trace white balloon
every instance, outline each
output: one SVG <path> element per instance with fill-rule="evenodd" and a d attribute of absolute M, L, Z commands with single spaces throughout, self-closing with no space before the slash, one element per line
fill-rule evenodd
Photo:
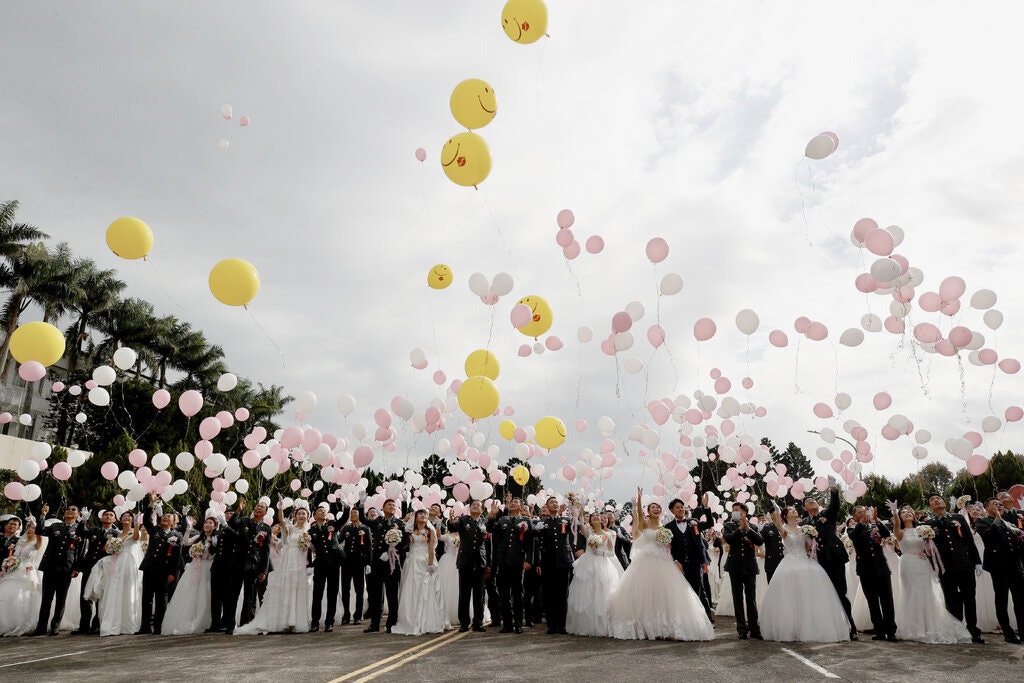
<path fill-rule="evenodd" d="M 922 460 L 926 458 L 928 454 L 928 451 L 926 447 L 919 445 L 913 447 L 911 452 L 913 457 L 919 460 Z"/>
<path fill-rule="evenodd" d="M 121 347 L 116 350 L 113 355 L 113 362 L 116 367 L 122 370 L 127 370 L 134 366 L 137 360 L 137 353 L 132 349 L 128 347 Z"/>
<path fill-rule="evenodd" d="M 35 484 L 29 484 L 24 487 L 22 494 L 22 500 L 28 502 L 32 502 L 38 499 L 41 495 L 41 488 Z"/>
<path fill-rule="evenodd" d="M 31 415 L 27 413 L 24 413 L 19 416 L 18 420 L 21 425 L 27 426 L 31 425 L 33 421 Z"/>
<path fill-rule="evenodd" d="M 187 472 L 191 470 L 195 463 L 195 459 L 192 453 L 186 452 L 180 452 L 175 458 L 175 465 L 177 469 L 183 472 Z"/>
<path fill-rule="evenodd" d="M 181 479 L 176 479 L 171 485 L 176 495 L 183 495 L 188 489 L 188 481 Z"/>
<path fill-rule="evenodd" d="M 655 430 L 645 430 L 641 436 L 641 442 L 647 447 L 651 449 L 657 448 L 660 443 L 660 435 Z"/>
<path fill-rule="evenodd" d="M 490 284 L 486 276 L 478 272 L 472 274 L 469 278 L 468 283 L 470 291 L 481 298 L 487 296 Z"/>
<path fill-rule="evenodd" d="M 927 430 L 922 429 L 916 431 L 915 436 L 915 441 L 919 444 L 924 444 L 928 443 L 931 439 L 931 433 Z"/>
<path fill-rule="evenodd" d="M 513 289 L 514 283 L 512 276 L 505 272 L 501 272 L 496 274 L 492 283 L 491 288 L 496 296 L 504 296 L 510 293 Z"/>
<path fill-rule="evenodd" d="M 117 480 L 118 485 L 123 489 L 130 489 L 138 483 L 135 473 L 129 470 L 125 470 L 118 475 Z"/>
<path fill-rule="evenodd" d="M 533 344 L 533 352 L 539 355 L 544 353 L 546 349 L 544 343 L 538 341 Z"/>
<path fill-rule="evenodd" d="M 1001 420 L 995 416 L 987 416 L 982 421 L 982 428 L 984 432 L 989 433 L 996 432 L 1001 428 L 1002 424 Z"/>
<path fill-rule="evenodd" d="M 993 330 L 998 330 L 1003 322 L 1003 314 L 996 309 L 991 309 L 986 311 L 983 317 L 984 324 Z"/>
<path fill-rule="evenodd" d="M 895 225 L 889 225 L 886 229 L 892 236 L 894 240 L 894 246 L 899 246 L 903 242 L 905 237 L 905 233 L 903 229 L 899 226 Z"/>
<path fill-rule="evenodd" d="M 899 414 L 895 414 L 888 419 L 887 425 L 892 428 L 901 433 L 904 433 L 909 425 L 909 421 L 906 416 Z"/>
<path fill-rule="evenodd" d="M 636 374 L 642 371 L 644 366 L 643 361 L 635 356 L 631 356 L 625 360 L 624 367 L 627 372 L 631 374 Z"/>
<path fill-rule="evenodd" d="M 415 409 L 414 406 L 410 400 L 403 398 L 398 402 L 395 412 L 401 419 L 408 421 L 413 415 Z"/>
<path fill-rule="evenodd" d="M 103 365 L 94 369 L 92 375 L 93 380 L 100 386 L 108 386 L 112 384 L 116 381 L 116 371 L 111 366 Z"/>
<path fill-rule="evenodd" d="M 31 458 L 38 461 L 42 461 L 49 457 L 52 452 L 52 448 L 50 444 L 45 442 L 36 442 L 31 448 Z"/>
<path fill-rule="evenodd" d="M 230 146 L 230 140 L 224 138 L 219 139 L 217 144 L 220 149 L 228 149 Z"/>
<path fill-rule="evenodd" d="M 87 458 L 84 452 L 77 450 L 70 450 L 68 454 L 67 462 L 73 468 L 81 466 L 85 462 Z"/>
<path fill-rule="evenodd" d="M 582 343 L 586 343 L 590 342 L 593 338 L 593 330 L 588 326 L 581 326 L 577 332 L 577 336 L 578 340 Z"/>
<path fill-rule="evenodd" d="M 836 434 L 834 430 L 830 428 L 826 427 L 821 429 L 819 435 L 824 442 L 829 443 L 834 443 L 836 439 Z"/>
<path fill-rule="evenodd" d="M 835 151 L 836 147 L 835 143 L 832 137 L 824 134 L 819 134 L 810 140 L 805 147 L 805 156 L 814 160 L 820 160 L 829 156 Z"/>
<path fill-rule="evenodd" d="M 876 260 L 872 263 L 870 270 L 871 275 L 881 283 L 887 283 L 891 282 L 900 276 L 902 267 L 898 262 L 890 258 L 884 257 Z"/>
<path fill-rule="evenodd" d="M 244 479 L 240 479 L 234 483 L 234 487 L 238 494 L 244 495 L 248 492 L 249 488 L 249 482 Z"/>
<path fill-rule="evenodd" d="M 848 393 L 841 392 L 836 394 L 834 401 L 836 407 L 840 410 L 847 410 L 852 404 L 852 399 Z"/>
<path fill-rule="evenodd" d="M 238 377 L 232 373 L 224 373 L 218 378 L 217 385 L 217 389 L 222 392 L 226 392 L 230 391 L 236 387 L 238 383 Z"/>
<path fill-rule="evenodd" d="M 683 277 L 676 273 L 670 273 L 664 276 L 660 284 L 660 290 L 661 294 L 669 296 L 674 295 L 680 292 L 684 285 Z"/>
<path fill-rule="evenodd" d="M 364 440 L 367 434 L 367 430 L 365 426 L 361 423 L 356 422 L 352 427 L 352 433 L 354 437 L 360 441 Z"/>
<path fill-rule="evenodd" d="M 952 440 L 947 444 L 947 448 L 951 454 L 963 460 L 968 459 L 972 454 L 973 450 L 973 446 L 967 439 L 961 438 L 957 438 Z"/>
<path fill-rule="evenodd" d="M 278 463 L 270 459 L 268 459 L 263 461 L 261 468 L 261 472 L 266 479 L 271 479 L 278 474 Z"/>
<path fill-rule="evenodd" d="M 295 398 L 295 411 L 297 414 L 304 415 L 312 411 L 317 406 L 317 397 L 312 391 L 302 391 L 297 394 Z"/>
<path fill-rule="evenodd" d="M 68 393 L 73 396 L 79 396 L 82 392 L 82 387 L 77 385 L 73 385 L 68 388 Z"/>
<path fill-rule="evenodd" d="M 749 335 L 755 333 L 759 325 L 759 317 L 752 309 L 742 309 L 736 316 L 736 327 L 743 333 Z"/>
<path fill-rule="evenodd" d="M 833 455 L 831 450 L 825 446 L 817 447 L 816 455 L 820 460 L 825 461 L 829 461 L 833 459 Z"/>
<path fill-rule="evenodd" d="M 233 112 L 232 106 L 228 104 L 222 105 L 221 112 L 223 118 L 227 119 L 231 119 Z"/>
<path fill-rule="evenodd" d="M 228 460 L 223 473 L 223 478 L 232 483 L 239 479 L 241 475 L 241 464 L 235 457 Z"/>
<path fill-rule="evenodd" d="M 849 328 L 840 335 L 839 343 L 843 345 L 851 347 L 859 346 L 864 341 L 864 334 L 860 329 L 854 328 Z"/>
<path fill-rule="evenodd" d="M 350 415 L 355 410 L 356 404 L 355 398 L 351 395 L 345 394 L 338 399 L 338 408 L 340 413 L 345 416 Z"/>
<path fill-rule="evenodd" d="M 75 419 L 77 423 L 82 424 L 87 421 L 87 414 L 80 412 L 76 414 Z"/>
<path fill-rule="evenodd" d="M 603 416 L 598 419 L 597 423 L 598 431 L 605 437 L 607 437 L 614 433 L 615 427 L 615 422 L 609 417 Z"/>
<path fill-rule="evenodd" d="M 979 332 L 972 332 L 972 336 L 971 340 L 965 348 L 969 350 L 973 351 L 981 349 L 984 345 L 986 340 L 983 334 Z"/>
<path fill-rule="evenodd" d="M 30 459 L 25 459 L 20 462 L 16 469 L 18 475 L 22 480 L 30 481 L 36 478 L 40 472 L 40 465 L 37 461 Z"/>
<path fill-rule="evenodd" d="M 632 320 L 635 322 L 643 318 L 645 314 L 645 308 L 639 301 L 633 301 L 625 306 L 625 312 L 628 313 Z"/>
<path fill-rule="evenodd" d="M 995 304 L 997 300 L 997 296 L 994 291 L 987 289 L 982 289 L 975 292 L 970 299 L 970 305 L 974 308 L 980 310 L 986 310 L 992 308 Z"/>
<path fill-rule="evenodd" d="M 883 324 L 882 320 L 878 316 L 869 313 L 861 317 L 861 327 L 870 332 L 878 332 L 882 330 Z"/>
<path fill-rule="evenodd" d="M 625 351 L 632 347 L 634 343 L 634 338 L 631 332 L 626 331 L 626 332 L 617 333 L 614 338 L 614 346 L 617 351 Z"/>
<path fill-rule="evenodd" d="M 235 504 L 237 500 L 237 495 L 234 491 L 229 491 L 224 494 L 223 499 L 223 503 L 227 506 L 231 506 Z"/>
<path fill-rule="evenodd" d="M 451 442 L 447 438 L 443 438 L 438 440 L 435 446 L 435 449 L 438 455 L 446 455 L 450 451 L 451 447 Z"/>
<path fill-rule="evenodd" d="M 91 403 L 99 407 L 103 407 L 109 405 L 110 401 L 110 396 L 106 389 L 101 387 L 97 387 L 89 391 L 88 398 Z"/>
<path fill-rule="evenodd" d="M 167 469 L 170 465 L 170 457 L 165 453 L 156 453 L 152 458 L 150 462 L 151 466 L 154 471 L 161 471 Z"/>
<path fill-rule="evenodd" d="M 892 316 L 899 319 L 904 319 L 910 312 L 913 306 L 908 302 L 901 302 L 893 300 L 889 305 L 889 309 Z"/>
<path fill-rule="evenodd" d="M 486 441 L 486 435 L 482 432 L 474 432 L 471 437 L 471 442 L 473 446 L 479 449 L 483 447 Z"/>

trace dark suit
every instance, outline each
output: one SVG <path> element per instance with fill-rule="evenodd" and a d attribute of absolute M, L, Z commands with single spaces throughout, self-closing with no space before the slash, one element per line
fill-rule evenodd
<path fill-rule="evenodd" d="M 801 520 L 801 525 L 813 525 L 817 531 L 817 557 L 819 564 L 828 574 L 849 621 L 852 635 L 856 633 L 856 626 L 852 616 L 851 604 L 847 596 L 846 565 L 849 561 L 849 555 L 843 542 L 838 536 L 836 527 L 840 510 L 839 491 L 834 486 L 830 492 L 829 507 L 815 515 Z"/>
<path fill-rule="evenodd" d="M 354 525 L 350 523 L 345 525 L 340 532 L 340 542 L 344 551 L 345 555 L 342 561 L 341 578 L 342 605 L 343 611 L 343 622 L 348 622 L 351 616 L 356 621 L 361 620 L 363 613 L 363 595 L 365 583 L 365 568 L 371 564 L 371 535 L 370 528 L 364 524 Z M 354 585 L 356 597 L 355 611 L 350 613 L 350 595 Z"/>
<path fill-rule="evenodd" d="M 1015 636 L 1024 635 L 1024 539 L 1019 529 L 1003 520 L 991 517 L 978 518 L 975 523 L 978 534 L 982 537 L 985 549 L 982 567 L 991 574 L 995 595 L 995 611 L 1005 638 L 1012 641 Z M 1008 596 L 1012 596 L 1017 630 L 1015 634 L 1010 622 L 1008 612 Z"/>
<path fill-rule="evenodd" d="M 729 556 L 725 564 L 725 570 L 729 573 L 734 605 L 734 610 L 738 632 L 741 637 L 746 637 L 748 631 L 756 637 L 760 636 L 756 598 L 756 579 L 759 572 L 756 553 L 756 548 L 763 544 L 762 534 L 751 524 L 746 531 L 742 530 L 739 523 L 731 521 L 723 526 L 723 540 L 730 545 Z"/>
<path fill-rule="evenodd" d="M 882 539 L 890 536 L 892 532 L 881 522 L 870 524 L 860 522 L 847 532 L 856 550 L 856 570 L 861 582 L 861 586 L 868 604 L 875 635 L 895 636 L 896 628 L 891 577 L 891 570 L 885 557 L 882 546 Z"/>
<path fill-rule="evenodd" d="M 695 508 L 691 518 L 684 519 L 682 523 L 674 519 L 669 521 L 665 526 L 672 532 L 671 553 L 673 560 L 680 563 L 684 575 L 699 598 L 709 618 L 713 618 L 709 594 L 705 594 L 702 578 L 705 563 L 710 562 L 702 535 L 703 531 L 714 526 L 715 516 L 710 510 L 703 508 Z"/>
<path fill-rule="evenodd" d="M 252 517 L 244 517 L 244 535 L 247 540 L 247 550 L 242 578 L 242 609 L 240 623 L 245 625 L 254 619 L 257 601 L 262 604 L 269 575 L 273 568 L 270 558 L 270 551 L 272 544 L 272 526 L 264 521 L 256 522 Z"/>
<path fill-rule="evenodd" d="M 449 533 L 458 533 L 460 541 L 458 556 L 456 562 L 459 578 L 458 614 L 461 628 L 468 628 L 471 620 L 474 628 L 482 628 L 484 581 L 489 562 L 489 549 L 487 523 L 483 516 L 476 519 L 467 514 L 449 524 Z M 500 610 L 495 604 L 491 609 L 494 613 Z M 472 601 L 472 615 L 470 615 L 470 605 Z"/>
<path fill-rule="evenodd" d="M 366 524 L 371 529 L 372 551 L 371 572 L 367 582 L 368 586 L 369 608 L 367 614 L 370 620 L 370 629 L 379 629 L 386 594 L 389 613 L 385 627 L 389 629 L 397 622 L 399 603 L 399 587 L 402 571 L 401 565 L 407 549 L 407 540 L 404 523 L 395 517 L 387 518 L 382 516 Z M 401 530 L 404 538 L 395 548 L 398 558 L 392 567 L 390 559 L 380 560 L 381 556 L 389 553 L 389 548 L 384 539 L 387 531 L 394 528 Z"/>
<path fill-rule="evenodd" d="M 499 603 L 491 606 L 492 612 L 500 603 L 501 620 L 506 629 L 521 628 L 523 623 L 524 605 L 523 581 L 524 577 L 524 563 L 534 564 L 534 536 L 535 532 L 532 521 L 528 517 L 504 515 L 488 521 L 488 529 L 491 534 L 491 566 L 495 579 Z"/>
<path fill-rule="evenodd" d="M 768 582 L 770 583 L 775 571 L 781 562 L 784 556 L 784 545 L 780 534 L 774 523 L 766 523 L 761 528 L 761 533 L 764 543 L 764 557 L 765 571 Z"/>
<path fill-rule="evenodd" d="M 340 570 L 344 552 L 339 542 L 338 532 L 345 522 L 340 518 L 320 524 L 314 523 L 309 531 L 311 539 L 311 549 L 313 556 L 313 588 L 311 614 L 311 627 L 319 626 L 324 590 L 327 589 L 327 611 L 324 622 L 327 627 L 333 626 L 336 612 L 340 578 Z"/>
<path fill-rule="evenodd" d="M 229 526 L 219 530 L 214 536 L 209 552 L 212 557 L 211 572 L 211 631 L 233 629 L 235 618 L 235 611 L 228 610 L 228 603 L 237 605 L 240 580 L 244 565 L 244 557 L 242 547 L 245 539 Z"/>
<path fill-rule="evenodd" d="M 536 555 L 541 571 L 544 610 L 549 633 L 565 633 L 568 591 L 571 578 L 575 552 L 585 548 L 585 538 L 582 548 L 578 547 L 572 536 L 570 520 L 564 517 L 551 517 L 542 520 L 536 525 L 537 543 Z M 576 537 L 581 538 L 582 533 Z"/>
<path fill-rule="evenodd" d="M 139 567 L 143 574 L 142 615 L 140 632 L 145 633 L 153 632 L 159 634 L 167 604 L 170 584 L 176 582 L 184 566 L 182 550 L 183 536 L 181 532 L 172 528 L 165 531 L 153 522 L 150 507 L 144 513 L 143 522 L 149 534 L 148 549 Z"/>
<path fill-rule="evenodd" d="M 92 601 L 85 599 L 84 592 L 93 568 L 99 560 L 106 556 L 105 544 L 108 538 L 119 536 L 119 530 L 113 526 L 109 528 L 97 527 L 89 529 L 86 533 L 86 547 L 81 556 L 78 568 L 81 578 L 79 632 L 83 634 L 99 630 L 99 610 L 93 613 Z"/>
<path fill-rule="evenodd" d="M 53 606 L 53 617 L 49 624 L 51 633 L 57 632 L 63 617 L 68 589 L 77 565 L 85 548 L 88 532 L 83 523 L 75 523 L 68 525 L 61 521 L 46 525 L 41 518 L 37 533 L 42 536 L 46 536 L 49 540 L 38 568 L 43 573 L 42 586 L 42 599 L 36 633 L 45 633 L 47 620 Z"/>
<path fill-rule="evenodd" d="M 616 524 L 610 528 L 616 535 L 615 548 L 615 555 L 623 569 L 629 568 L 630 560 L 632 541 L 628 533 L 619 525 Z"/>
<path fill-rule="evenodd" d="M 981 636 L 977 625 L 976 602 L 976 579 L 974 568 L 982 563 L 969 523 L 962 515 L 948 514 L 943 517 L 938 517 L 924 522 L 936 529 L 934 542 L 938 550 L 944 569 L 939 578 L 944 597 L 946 608 L 956 619 L 965 621 L 969 632 L 976 638 Z"/>

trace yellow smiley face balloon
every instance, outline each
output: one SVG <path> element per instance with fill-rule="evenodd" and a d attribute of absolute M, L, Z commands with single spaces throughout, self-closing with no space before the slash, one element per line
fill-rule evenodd
<path fill-rule="evenodd" d="M 553 321 L 553 315 L 551 307 L 544 298 L 536 295 L 529 295 L 521 299 L 516 303 L 528 306 L 532 312 L 532 318 L 530 322 L 516 329 L 527 336 L 536 338 L 545 333 L 551 328 Z"/>
<path fill-rule="evenodd" d="M 541 0 L 508 0 L 502 11 L 502 27 L 507 36 L 515 42 L 522 44 L 527 44 L 535 42 L 545 35 L 547 30 L 547 7 Z"/>
<path fill-rule="evenodd" d="M 450 100 L 450 107 L 453 115 L 457 122 L 469 129 L 481 128 L 491 122 L 496 114 L 497 106 L 495 93 L 489 84 L 479 79 L 468 79 L 458 84 L 453 91 Z"/>
<path fill-rule="evenodd" d="M 445 143 L 441 151 L 440 160 L 443 170 L 447 177 L 455 183 L 462 186 L 475 186 L 486 179 L 491 169 L 491 156 L 486 142 L 477 134 L 470 132 L 465 132 L 454 136 Z"/>
<path fill-rule="evenodd" d="M 427 272 L 427 282 L 428 286 L 434 289 L 444 289 L 451 285 L 453 280 L 452 273 L 450 267 L 445 264 L 437 264 Z"/>
<path fill-rule="evenodd" d="M 566 437 L 566 430 L 565 425 L 559 418 L 552 416 L 546 416 L 537 421 L 535 425 L 536 438 L 535 439 L 538 445 L 549 450 L 556 448 L 564 442 Z"/>

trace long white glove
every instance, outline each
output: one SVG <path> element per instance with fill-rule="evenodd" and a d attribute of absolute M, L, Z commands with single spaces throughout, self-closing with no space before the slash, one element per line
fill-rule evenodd
<path fill-rule="evenodd" d="M 389 557 L 389 555 L 386 551 L 385 553 L 382 553 L 379 559 L 382 561 L 387 561 Z"/>
<path fill-rule="evenodd" d="M 371 572 L 371 568 L 370 566 L 366 566 L 364 572 L 364 574 L 368 576 Z"/>
<path fill-rule="evenodd" d="M 974 572 L 976 577 L 980 577 L 983 571 L 983 565 L 979 564 L 974 566 Z"/>

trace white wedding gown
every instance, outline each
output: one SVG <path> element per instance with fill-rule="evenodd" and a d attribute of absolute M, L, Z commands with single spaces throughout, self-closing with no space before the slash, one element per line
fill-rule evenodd
<path fill-rule="evenodd" d="M 138 568 L 143 558 L 142 543 L 128 538 L 124 539 L 122 551 L 115 555 L 109 555 L 100 559 L 93 568 L 85 590 L 86 599 L 98 601 L 98 611 L 101 636 L 133 634 L 141 627 L 142 593 L 142 573 Z"/>
<path fill-rule="evenodd" d="M 924 540 L 919 536 L 916 528 L 905 529 L 901 544 L 902 556 L 899 566 L 900 597 L 896 602 L 895 616 L 897 625 L 897 635 L 899 639 L 935 644 L 969 643 L 971 637 L 964 624 L 956 620 L 945 608 L 941 587 L 928 558 L 924 556 Z"/>
<path fill-rule="evenodd" d="M 797 530 L 787 530 L 784 536 L 785 555 L 767 588 L 759 617 L 761 632 L 766 640 L 806 642 L 831 642 L 848 640 L 850 631 L 850 625 L 832 583 L 817 561 L 808 557 L 805 536 Z"/>
<path fill-rule="evenodd" d="M 299 539 L 303 533 L 308 533 L 308 526 L 298 527 L 289 520 L 284 520 L 279 554 L 273 558 L 274 569 L 268 576 L 268 583 L 264 599 L 253 621 L 235 630 L 235 635 L 247 635 L 267 633 L 300 632 L 305 633 L 309 627 L 311 603 L 311 580 L 307 573 L 307 549 L 299 547 Z"/>
<path fill-rule="evenodd" d="M 598 536 L 602 544 L 595 548 L 588 545 L 584 554 L 574 562 L 572 579 L 569 589 L 567 602 L 566 629 L 569 634 L 585 636 L 611 636 L 611 631 L 608 619 L 609 600 L 617 588 L 623 571 L 614 553 L 615 536 L 611 533 Z"/>
<path fill-rule="evenodd" d="M 34 541 L 29 542 L 23 536 L 16 545 L 12 556 L 17 558 L 21 562 L 17 570 L 0 573 L 0 636 L 19 636 L 32 631 L 35 627 L 41 603 L 41 574 L 36 568 L 46 546 L 48 539 L 44 537 L 42 546 L 37 550 Z"/>
<path fill-rule="evenodd" d="M 451 628 L 446 612 L 445 603 L 442 596 L 442 582 L 439 573 L 429 574 L 428 569 L 428 559 L 434 548 L 425 532 L 409 534 L 409 549 L 403 565 L 399 593 L 397 622 L 392 628 L 392 633 L 406 635 L 420 635 L 428 633 L 439 633 Z"/>
<path fill-rule="evenodd" d="M 211 592 L 211 571 L 213 558 L 210 552 L 209 538 L 200 537 L 187 544 L 190 553 L 196 543 L 203 543 L 205 547 L 201 556 L 191 560 L 179 579 L 174 594 L 167 607 L 161 630 L 164 635 L 182 635 L 203 633 L 212 623 Z"/>
<path fill-rule="evenodd" d="M 618 590 L 613 594 L 608 607 L 609 625 L 612 636 L 619 639 L 670 639 L 692 641 L 714 639 L 714 630 L 697 595 L 672 560 L 668 548 L 655 542 L 656 529 L 647 529 L 633 542 L 630 565 L 621 578 Z"/>

